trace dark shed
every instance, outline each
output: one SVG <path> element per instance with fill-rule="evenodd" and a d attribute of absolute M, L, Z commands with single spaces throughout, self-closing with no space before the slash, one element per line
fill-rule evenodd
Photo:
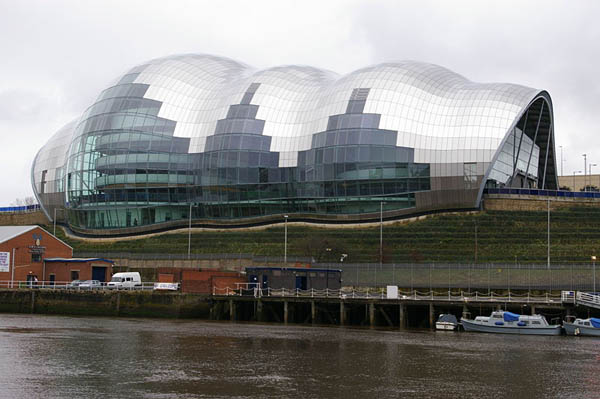
<path fill-rule="evenodd" d="M 316 289 L 340 289 L 342 281 L 342 270 L 338 269 L 297 268 L 252 267 L 246 267 L 246 271 L 249 283 L 258 283 L 259 287 L 263 289 L 271 288 L 274 289 L 282 289 L 280 288 L 305 290 Z"/>

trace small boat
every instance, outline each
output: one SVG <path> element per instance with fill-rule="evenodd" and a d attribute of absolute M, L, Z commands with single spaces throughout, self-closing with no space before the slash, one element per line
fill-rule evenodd
<path fill-rule="evenodd" d="M 439 330 L 449 330 L 451 331 L 457 329 L 457 328 L 459 324 L 457 319 L 455 315 L 449 314 L 440 314 L 436 322 L 436 329 Z"/>
<path fill-rule="evenodd" d="M 485 316 L 477 316 L 474 320 L 462 319 L 461 323 L 465 331 L 496 333 L 539 335 L 561 335 L 561 325 L 550 325 L 542 315 L 521 315 L 506 311 L 494 311 L 489 317 Z"/>
<path fill-rule="evenodd" d="M 584 319 L 577 318 L 573 321 L 568 320 L 563 322 L 563 327 L 567 335 L 596 336 L 600 336 L 600 318 L 590 318 Z"/>

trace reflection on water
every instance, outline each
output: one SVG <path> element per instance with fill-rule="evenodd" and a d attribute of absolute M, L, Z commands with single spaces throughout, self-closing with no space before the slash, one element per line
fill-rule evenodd
<path fill-rule="evenodd" d="M 220 323 L 197 321 L 178 321 L 25 315 L 0 315 L 0 397 L 20 398 L 129 397 L 165 398 L 324 397 L 344 398 L 363 397 L 391 398 L 406 397 L 560 397 L 581 398 L 600 397 L 600 339 L 577 337 L 537 337 L 443 332 L 346 329 L 342 328 Z"/>

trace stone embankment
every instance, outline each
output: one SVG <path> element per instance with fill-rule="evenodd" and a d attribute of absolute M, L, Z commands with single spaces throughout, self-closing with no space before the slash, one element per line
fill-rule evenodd
<path fill-rule="evenodd" d="M 208 318 L 210 309 L 209 295 L 157 292 L 131 291 L 111 291 L 93 292 L 62 290 L 19 289 L 1 289 L 0 294 L 0 312 L 9 313 L 26 313 L 101 316 L 182 318 Z"/>

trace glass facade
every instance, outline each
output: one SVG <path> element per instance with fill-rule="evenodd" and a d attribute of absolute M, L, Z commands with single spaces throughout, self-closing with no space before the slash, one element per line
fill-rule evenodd
<path fill-rule="evenodd" d="M 32 187 L 50 218 L 54 206 L 68 209 L 68 222 L 74 230 L 96 234 L 143 231 L 182 225 L 191 217 L 196 223 L 241 224 L 281 221 L 283 214 L 300 220 L 325 221 L 370 221 L 378 219 L 382 201 L 386 217 L 396 217 L 437 210 L 477 208 L 484 187 L 526 186 L 552 188 L 556 186 L 551 101 L 546 92 L 510 84 L 475 84 L 439 66 L 414 62 L 375 65 L 343 76 L 311 67 L 287 66 L 257 71 L 233 60 L 206 55 L 184 55 L 157 59 L 130 70 L 102 93 L 80 118 L 59 131 L 39 152 L 32 168 Z"/>

